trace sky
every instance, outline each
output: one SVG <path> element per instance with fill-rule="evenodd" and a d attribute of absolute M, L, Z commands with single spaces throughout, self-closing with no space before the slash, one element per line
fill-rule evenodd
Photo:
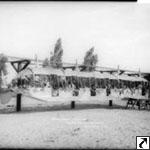
<path fill-rule="evenodd" d="M 62 46 L 64 51 L 63 60 L 65 62 L 75 63 L 77 58 L 78 63 L 82 63 L 87 50 L 94 46 L 95 50 L 95 54 L 98 54 L 98 66 L 112 67 L 115 68 L 119 65 L 121 69 L 125 69 L 139 71 L 139 67 L 142 72 L 150 72 L 150 3 L 120 2 L 122 3 L 116 2 L 0 2 L 0 52 L 10 56 L 25 57 L 34 58 L 35 54 L 37 54 L 38 58 L 43 59 L 50 56 L 50 52 L 54 51 L 54 46 L 58 38 L 62 38 Z"/>

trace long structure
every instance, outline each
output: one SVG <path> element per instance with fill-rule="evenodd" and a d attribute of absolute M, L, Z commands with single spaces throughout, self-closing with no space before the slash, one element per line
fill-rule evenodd
<path fill-rule="evenodd" d="M 137 71 L 122 69 L 120 68 L 119 70 L 120 74 L 126 74 L 130 76 L 133 76 L 138 75 L 139 77 L 139 74 L 143 77 L 144 77 L 148 80 L 150 81 L 150 73 L 146 72 L 141 72 L 139 73 L 139 71 Z M 38 62 L 36 59 L 26 58 L 17 57 L 11 56 L 7 56 L 8 58 L 8 62 L 10 62 L 18 60 L 27 59 L 31 61 L 31 65 L 35 66 L 36 64 L 37 62 L 39 66 L 42 66 L 43 60 L 39 59 L 38 58 Z M 101 73 L 103 72 L 107 72 L 111 74 L 116 72 L 116 73 L 118 72 L 118 68 L 104 67 L 96 66 L 95 70 L 101 72 Z M 75 69 L 76 65 L 75 63 L 68 63 L 64 62 L 63 65 L 63 69 L 66 69 L 71 68 L 73 70 Z M 81 69 L 79 70 L 84 70 L 85 66 L 80 64 L 77 66 Z"/>

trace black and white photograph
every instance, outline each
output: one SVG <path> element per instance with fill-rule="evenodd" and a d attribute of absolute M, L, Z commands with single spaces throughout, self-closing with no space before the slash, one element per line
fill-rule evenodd
<path fill-rule="evenodd" d="M 0 149 L 4 148 L 13 149 L 37 149 L 41 148 L 46 149 L 144 149 L 150 149 L 150 0 L 140 0 L 136 2 L 113 2 L 109 1 L 89 2 L 74 2 L 34 1 L 30 2 L 26 1 L 14 1 L 0 2 Z"/>

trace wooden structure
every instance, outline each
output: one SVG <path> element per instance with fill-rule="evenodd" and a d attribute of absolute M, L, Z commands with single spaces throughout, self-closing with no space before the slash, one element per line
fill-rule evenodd
<path fill-rule="evenodd" d="M 25 60 L 27 59 L 23 60 L 19 60 L 10 62 L 13 67 L 18 74 L 22 71 L 30 64 L 30 60 Z M 16 111 L 21 111 L 21 98 L 22 94 L 21 93 L 17 93 L 16 100 Z M 18 77 L 18 83 L 17 84 L 19 88 L 20 85 L 20 80 Z"/>
<path fill-rule="evenodd" d="M 145 109 L 149 109 L 150 107 L 150 99 L 148 98 L 135 98 L 127 97 L 129 98 L 125 98 L 127 99 L 127 103 L 126 108 L 130 108 L 130 106 L 133 110 L 137 104 L 139 111 L 141 108 Z"/>
<path fill-rule="evenodd" d="M 13 67 L 17 73 L 19 73 L 23 70 L 30 64 L 30 60 L 25 59 L 23 60 L 12 61 L 10 62 Z"/>

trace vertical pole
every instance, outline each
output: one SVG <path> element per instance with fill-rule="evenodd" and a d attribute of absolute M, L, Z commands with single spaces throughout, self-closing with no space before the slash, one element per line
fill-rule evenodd
<path fill-rule="evenodd" d="M 22 94 L 20 93 L 17 94 L 16 105 L 16 110 L 17 112 L 21 111 L 21 98 Z"/>
<path fill-rule="evenodd" d="M 75 101 L 71 101 L 71 109 L 74 109 L 75 107 Z"/>
<path fill-rule="evenodd" d="M 138 109 L 140 110 L 141 101 L 139 100 L 138 99 L 139 104 Z"/>
<path fill-rule="evenodd" d="M 112 104 L 112 100 L 109 100 L 109 105 L 111 108 Z"/>
<path fill-rule="evenodd" d="M 120 69 L 118 64 L 117 71 L 117 75 L 118 87 L 119 89 L 119 84 L 120 82 L 119 81 L 119 77 Z"/>

